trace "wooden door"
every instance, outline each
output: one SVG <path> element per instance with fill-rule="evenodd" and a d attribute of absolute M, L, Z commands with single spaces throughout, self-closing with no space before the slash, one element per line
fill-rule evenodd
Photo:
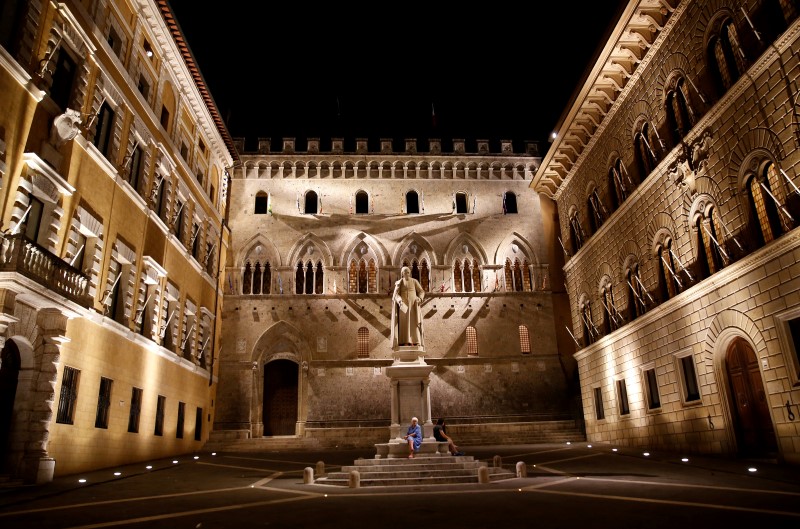
<path fill-rule="evenodd" d="M 757 357 L 748 343 L 741 339 L 737 339 L 729 346 L 726 356 L 727 371 L 732 392 L 732 406 L 735 411 L 734 423 L 740 455 L 751 457 L 756 456 L 774 456 L 777 451 L 777 444 Z"/>
<path fill-rule="evenodd" d="M 263 423 L 265 436 L 290 435 L 295 435 L 298 405 L 298 364 L 289 360 L 276 360 L 265 364 L 264 381 Z"/>

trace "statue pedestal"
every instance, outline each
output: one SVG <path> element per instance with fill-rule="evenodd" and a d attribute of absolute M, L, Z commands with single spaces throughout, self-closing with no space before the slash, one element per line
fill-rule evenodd
<path fill-rule="evenodd" d="M 443 452 L 433 437 L 433 426 L 431 415 L 429 375 L 434 368 L 424 362 L 424 349 L 420 346 L 398 346 L 393 353 L 394 361 L 392 365 L 386 368 L 386 374 L 391 380 L 391 421 L 389 442 L 384 444 L 375 444 L 378 452 L 377 457 L 408 457 L 408 444 L 403 438 L 413 417 L 417 417 L 423 432 L 423 443 L 418 453 L 429 454 L 448 453 L 446 443 Z"/>

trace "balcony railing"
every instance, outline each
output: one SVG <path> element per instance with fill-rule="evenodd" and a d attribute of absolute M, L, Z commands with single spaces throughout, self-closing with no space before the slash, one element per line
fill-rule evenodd
<path fill-rule="evenodd" d="M 0 272 L 16 272 L 25 276 L 46 288 L 85 308 L 90 308 L 94 302 L 89 293 L 89 278 L 78 270 L 44 248 L 31 241 L 21 234 L 0 236 Z"/>

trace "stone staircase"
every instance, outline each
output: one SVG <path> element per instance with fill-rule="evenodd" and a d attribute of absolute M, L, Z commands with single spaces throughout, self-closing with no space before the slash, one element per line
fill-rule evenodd
<path fill-rule="evenodd" d="M 343 466 L 340 471 L 329 472 L 325 476 L 317 478 L 313 483 L 355 488 L 360 487 L 393 486 L 415 486 L 457 484 L 474 484 L 516 478 L 515 472 L 499 467 L 488 466 L 486 462 L 476 460 L 471 456 L 433 455 L 417 455 L 414 459 L 400 458 L 387 458 L 357 459 L 353 465 Z M 482 482 L 481 467 L 487 468 L 484 472 Z"/>

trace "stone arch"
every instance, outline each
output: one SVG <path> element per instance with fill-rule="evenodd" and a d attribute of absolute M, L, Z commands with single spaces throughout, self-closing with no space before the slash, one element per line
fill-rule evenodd
<path fill-rule="evenodd" d="M 419 259 L 427 258 L 431 266 L 439 265 L 439 259 L 432 247 L 425 237 L 415 232 L 411 232 L 404 237 L 398 244 L 396 248 L 390 264 L 394 266 L 399 266 L 405 256 L 410 254 Z M 415 243 L 418 249 L 416 253 L 411 248 Z"/>
<path fill-rule="evenodd" d="M 312 233 L 308 233 L 297 241 L 292 247 L 289 252 L 287 262 L 290 266 L 294 266 L 300 259 L 305 259 L 308 254 L 322 257 L 315 257 L 314 261 L 321 259 L 324 266 L 329 267 L 336 264 L 331 251 L 326 242 L 318 236 Z"/>
<path fill-rule="evenodd" d="M 610 280 L 612 287 L 617 279 L 614 269 L 606 262 L 602 262 L 598 268 L 596 275 L 596 283 L 594 292 L 595 292 L 599 295 Z"/>
<path fill-rule="evenodd" d="M 353 237 L 345 246 L 339 258 L 339 262 L 346 266 L 349 261 L 350 257 L 353 253 L 358 251 L 359 246 L 364 245 L 368 248 L 364 255 L 369 255 L 375 258 L 379 267 L 387 266 L 390 262 L 390 258 L 388 253 L 384 246 L 373 236 L 364 232 L 360 232 Z"/>
<path fill-rule="evenodd" d="M 520 249 L 524 257 L 526 257 L 532 265 L 536 265 L 540 264 L 538 257 L 529 241 L 517 232 L 512 232 L 503 239 L 496 248 L 493 265 L 504 265 L 506 257 L 510 257 L 514 254 L 512 248 L 514 244 Z"/>
<path fill-rule="evenodd" d="M 464 259 L 463 255 L 468 255 L 479 260 L 483 264 L 488 264 L 487 256 L 481 244 L 471 235 L 467 233 L 459 233 L 449 244 L 445 251 L 443 263 L 450 264 L 456 259 Z M 463 252 L 466 245 L 467 251 Z"/>
<path fill-rule="evenodd" d="M 744 178 L 751 160 L 761 157 L 768 157 L 777 163 L 785 158 L 785 153 L 778 136 L 773 132 L 765 128 L 756 128 L 738 135 L 738 140 L 730 153 L 727 165 L 731 184 L 736 183 L 736 189 L 744 191 L 746 184 Z"/>
<path fill-rule="evenodd" d="M 235 261 L 236 266 L 242 266 L 247 259 L 254 259 L 264 261 L 269 261 L 275 266 L 283 266 L 280 255 L 274 245 L 274 243 L 262 234 L 256 234 L 242 244 L 235 255 Z M 261 246 L 261 251 L 258 250 Z"/>
<path fill-rule="evenodd" d="M 731 447 L 736 446 L 736 438 L 733 419 L 735 413 L 731 406 L 732 398 L 732 392 L 726 370 L 726 355 L 729 347 L 736 338 L 740 338 L 746 341 L 760 359 L 767 350 L 767 344 L 756 323 L 743 313 L 735 310 L 728 309 L 717 314 L 707 327 L 705 333 L 700 342 L 702 347 L 701 358 L 706 372 L 697 375 L 707 377 L 707 383 L 718 388 L 718 402 L 721 407 L 722 422 L 726 425 L 725 434 Z M 766 384 L 762 372 L 762 383 Z"/>

